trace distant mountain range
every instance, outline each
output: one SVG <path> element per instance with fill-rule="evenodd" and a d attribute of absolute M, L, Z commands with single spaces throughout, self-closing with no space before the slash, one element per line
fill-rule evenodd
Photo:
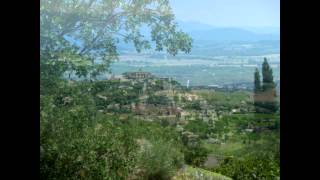
<path fill-rule="evenodd" d="M 178 21 L 179 28 L 186 32 L 195 40 L 203 40 L 220 42 L 223 41 L 237 41 L 250 42 L 255 41 L 276 40 L 280 40 L 280 28 L 274 27 L 218 27 L 205 24 L 197 22 L 190 22 Z"/>
<path fill-rule="evenodd" d="M 220 27 L 207 24 L 199 22 L 185 21 L 178 20 L 177 22 L 180 28 L 188 32 L 195 31 L 199 31 L 215 29 L 220 28 L 227 28 L 225 27 Z M 247 27 L 246 26 L 242 27 L 230 27 L 228 28 L 232 28 L 243 29 L 254 33 L 261 34 L 280 34 L 280 27 L 271 26 L 259 27 L 255 27 L 251 26 Z"/>
<path fill-rule="evenodd" d="M 237 27 L 218 27 L 205 24 L 197 22 L 190 22 L 178 21 L 178 27 L 183 31 L 189 34 L 194 40 L 192 53 L 197 54 L 203 54 L 212 56 L 215 55 L 249 55 L 270 54 L 279 53 L 280 49 L 280 29 L 276 27 L 245 27 L 241 28 Z M 123 53 L 135 51 L 135 49 L 132 43 L 127 44 L 121 41 L 118 45 L 119 51 Z M 150 31 L 145 25 L 141 30 L 142 34 L 147 38 L 150 38 Z M 79 41 L 75 40 L 71 40 L 80 45 Z"/>
<path fill-rule="evenodd" d="M 207 40 L 220 42 L 221 41 L 240 41 L 249 42 L 253 41 L 272 40 L 279 40 L 280 36 L 276 34 L 259 34 L 248 31 L 243 29 L 235 28 L 215 28 L 215 29 L 200 31 L 193 31 L 188 34 L 194 39 L 197 40 Z"/>

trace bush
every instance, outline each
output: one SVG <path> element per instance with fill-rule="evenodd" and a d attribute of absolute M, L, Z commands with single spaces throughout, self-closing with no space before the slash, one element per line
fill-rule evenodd
<path fill-rule="evenodd" d="M 124 122 L 120 120 L 121 114 L 115 115 L 108 115 L 97 113 L 95 94 L 87 90 L 82 83 L 71 86 L 65 83 L 56 83 L 61 87 L 51 90 L 52 94 L 41 94 L 40 99 L 40 172 L 41 179 L 104 179 L 107 177 L 111 179 L 126 179 L 135 175 L 139 178 L 152 179 L 168 179 L 183 163 L 183 154 L 181 150 L 180 136 L 173 129 L 161 127 L 160 124 L 135 120 L 128 116 Z M 141 151 L 141 147 L 137 140 L 139 139 L 147 139 L 151 144 L 150 148 L 145 151 Z M 99 90 L 104 91 L 102 87 Z"/>
<path fill-rule="evenodd" d="M 177 148 L 175 143 L 171 142 L 167 142 L 160 139 L 161 140 L 151 141 L 149 146 L 142 152 L 139 155 L 137 166 L 145 171 L 145 173 L 141 175 L 140 173 L 140 178 L 148 179 L 163 180 L 170 179 L 175 173 L 183 164 L 183 154 Z"/>
<path fill-rule="evenodd" d="M 93 94 L 76 85 L 73 87 L 65 86 L 58 90 L 57 89 L 55 94 L 49 95 L 42 94 L 40 98 L 40 171 L 41 179 L 104 179 L 107 177 L 111 179 L 126 179 L 140 173 L 139 178 L 142 177 L 146 179 L 167 179 L 183 164 L 183 153 L 180 151 L 182 146 L 178 135 L 173 129 L 161 127 L 159 124 L 134 120 L 130 115 L 124 121 L 120 121 L 119 115 L 106 116 L 97 112 L 95 99 Z M 136 139 L 146 138 L 152 146 L 146 151 L 141 151 L 140 146 Z M 71 103 L 65 104 L 63 100 L 66 96 L 72 99 Z"/>
<path fill-rule="evenodd" d="M 44 138 L 41 144 L 42 151 L 40 161 L 41 170 L 40 168 L 41 179 L 103 179 L 106 177 L 123 179 L 132 172 L 136 160 L 135 155 L 137 146 L 131 136 L 126 132 L 121 129 L 115 128 L 107 124 L 97 124 L 96 128 L 89 127 L 82 130 L 80 134 L 79 130 L 69 128 L 64 130 L 53 132 L 51 135 Z"/>
<path fill-rule="evenodd" d="M 199 167 L 203 165 L 203 163 L 207 160 L 207 156 L 209 151 L 200 145 L 201 146 L 187 147 L 184 150 L 185 161 L 187 164 Z"/>
<path fill-rule="evenodd" d="M 246 179 L 250 180 L 271 179 L 275 179 L 279 177 L 280 175 L 280 169 L 279 165 L 272 156 L 264 154 L 258 154 L 260 155 L 250 156 L 246 156 L 246 157 L 242 159 L 234 158 L 226 158 L 223 162 L 218 168 L 214 169 L 214 171 L 222 174 L 232 178 L 233 179 L 237 180 L 238 178 L 239 180 Z"/>
<path fill-rule="evenodd" d="M 208 124 L 199 119 L 195 121 L 190 121 L 184 128 L 187 130 L 192 132 L 200 136 L 200 138 L 207 138 L 207 134 L 211 132 L 210 131 Z"/>
<path fill-rule="evenodd" d="M 201 101 L 197 100 L 190 103 L 187 103 L 185 107 L 185 108 L 195 110 L 201 110 L 201 107 L 200 102 Z"/>
<path fill-rule="evenodd" d="M 135 176 L 146 179 L 168 179 L 182 166 L 184 157 L 179 144 L 178 137 L 175 133 L 169 133 L 174 130 L 164 128 L 154 123 L 140 122 L 130 119 L 124 123 L 119 121 L 117 117 L 104 118 L 103 116 L 98 115 L 98 119 L 93 126 L 85 125 L 82 121 L 81 131 L 77 128 L 71 128 L 76 126 L 76 122 L 69 119 L 53 123 L 42 119 L 41 124 L 41 146 L 40 167 L 41 179 L 103 179 L 107 177 L 113 179 L 124 179 Z M 143 144 L 139 143 L 138 139 L 145 139 L 147 143 Z"/>
<path fill-rule="evenodd" d="M 150 95 L 147 100 L 148 105 L 149 104 L 160 105 L 168 105 L 170 101 L 167 96 L 157 95 Z"/>

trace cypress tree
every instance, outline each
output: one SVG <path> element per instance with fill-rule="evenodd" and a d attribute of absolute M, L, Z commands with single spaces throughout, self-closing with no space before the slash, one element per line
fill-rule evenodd
<path fill-rule="evenodd" d="M 273 72 L 266 58 L 264 58 L 264 61 L 262 65 L 262 74 L 263 78 L 262 83 L 262 89 L 264 100 L 264 102 L 262 102 L 263 106 L 263 108 L 267 110 L 269 112 L 273 112 L 277 111 L 278 108 L 277 103 L 275 97 L 276 97 L 275 84 L 273 80 Z"/>
<path fill-rule="evenodd" d="M 261 87 L 260 74 L 258 68 L 256 68 L 254 75 L 254 92 L 257 93 L 261 91 Z"/>
<path fill-rule="evenodd" d="M 261 106 L 261 100 L 259 100 L 259 96 L 261 95 L 262 90 L 261 86 L 260 73 L 258 69 L 258 68 L 255 69 L 254 78 L 254 104 L 255 110 L 256 112 L 260 112 Z"/>
<path fill-rule="evenodd" d="M 272 69 L 271 69 L 269 64 L 266 58 L 264 58 L 264 61 L 262 65 L 262 71 L 263 81 L 263 85 L 262 87 L 263 91 L 267 91 L 272 89 L 275 88 L 275 84 L 273 80 L 273 74 Z"/>

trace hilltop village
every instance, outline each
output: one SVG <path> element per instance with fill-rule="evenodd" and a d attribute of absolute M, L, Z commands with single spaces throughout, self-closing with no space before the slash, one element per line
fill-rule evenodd
<path fill-rule="evenodd" d="M 199 135 L 193 133 L 183 128 L 190 122 L 199 121 L 209 127 L 214 129 L 214 124 L 225 115 L 228 115 L 241 112 L 245 113 L 253 111 L 252 100 L 252 95 L 246 93 L 243 100 L 240 101 L 233 104 L 226 105 L 220 104 L 208 103 L 205 96 L 209 93 L 216 93 L 220 94 L 224 92 L 215 92 L 215 90 L 197 89 L 193 89 L 182 86 L 171 78 L 165 77 L 158 77 L 148 72 L 139 71 L 135 72 L 126 72 L 119 76 L 111 76 L 106 80 L 100 82 L 101 84 L 105 84 L 112 87 L 121 93 L 125 98 L 118 97 L 120 100 L 111 101 L 112 97 L 108 97 L 108 93 L 102 92 L 98 93 L 97 96 L 103 104 L 101 107 L 100 112 L 109 113 L 121 112 L 125 117 L 125 113 L 133 112 L 136 118 L 140 120 L 158 122 L 163 125 L 167 125 L 174 126 L 177 130 L 193 140 L 198 139 Z M 205 134 L 206 137 L 209 138 L 208 142 L 213 143 L 223 142 L 224 135 L 221 139 L 215 139 L 218 137 L 210 137 L 210 134 Z"/>

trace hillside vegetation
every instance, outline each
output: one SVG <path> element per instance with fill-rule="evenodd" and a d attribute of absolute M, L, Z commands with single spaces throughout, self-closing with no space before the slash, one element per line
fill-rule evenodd
<path fill-rule="evenodd" d="M 196 170 L 207 176 L 216 177 L 216 172 L 238 180 L 244 175 L 248 179 L 258 179 L 262 177 L 274 177 L 279 176 L 279 159 L 278 148 L 279 116 L 275 115 L 250 113 L 247 108 L 253 105 L 249 101 L 250 92 L 235 92 L 231 94 L 227 92 L 201 91 L 194 92 L 186 90 L 176 82 L 172 82 L 172 89 L 165 89 L 160 85 L 168 82 L 149 79 L 147 87 L 143 92 L 143 82 L 136 81 L 133 86 L 126 81 L 115 80 L 90 82 L 83 81 L 73 82 L 58 80 L 52 82 L 48 88 L 45 84 L 41 89 L 41 132 L 40 136 L 41 164 L 41 178 L 46 179 L 103 179 L 107 176 L 111 179 L 164 179 L 188 177 L 192 179 Z M 213 154 L 217 160 L 218 166 L 206 167 L 207 158 Z M 186 171 L 182 171 L 185 163 L 198 168 L 188 167 Z M 261 165 L 261 169 L 256 169 L 257 163 Z M 242 111 L 231 111 L 240 107 Z M 215 112 L 216 108 L 221 110 Z M 204 168 L 208 171 L 200 170 Z"/>
<path fill-rule="evenodd" d="M 138 53 L 144 50 L 163 51 L 167 54 L 174 56 L 181 52 L 187 54 L 191 52 L 193 39 L 177 26 L 168 0 L 103 0 L 78 1 L 74 0 L 40 0 L 40 179 L 47 180 L 159 180 L 182 179 L 227 179 L 244 180 L 277 179 L 280 175 L 280 114 L 276 95 L 272 69 L 265 58 L 262 67 L 262 79 L 258 69 L 254 72 L 250 70 L 249 76 L 254 78 L 254 90 L 247 91 L 211 90 L 184 86 L 171 76 L 163 77 L 140 70 L 127 69 L 125 74 L 107 77 L 103 76 L 111 70 L 109 66 L 119 58 L 119 42 L 131 44 Z M 232 68 L 224 72 L 216 66 L 215 70 L 230 76 L 219 79 L 220 82 L 229 81 L 230 77 L 239 75 Z M 197 76 L 197 71 L 188 72 L 201 83 L 205 76 Z M 143 36 L 141 30 L 146 26 L 150 30 L 149 38 Z M 258 101 L 267 97 L 269 101 Z M 189 71 L 191 67 L 179 71 Z M 177 69 L 167 68 L 172 71 Z"/>

